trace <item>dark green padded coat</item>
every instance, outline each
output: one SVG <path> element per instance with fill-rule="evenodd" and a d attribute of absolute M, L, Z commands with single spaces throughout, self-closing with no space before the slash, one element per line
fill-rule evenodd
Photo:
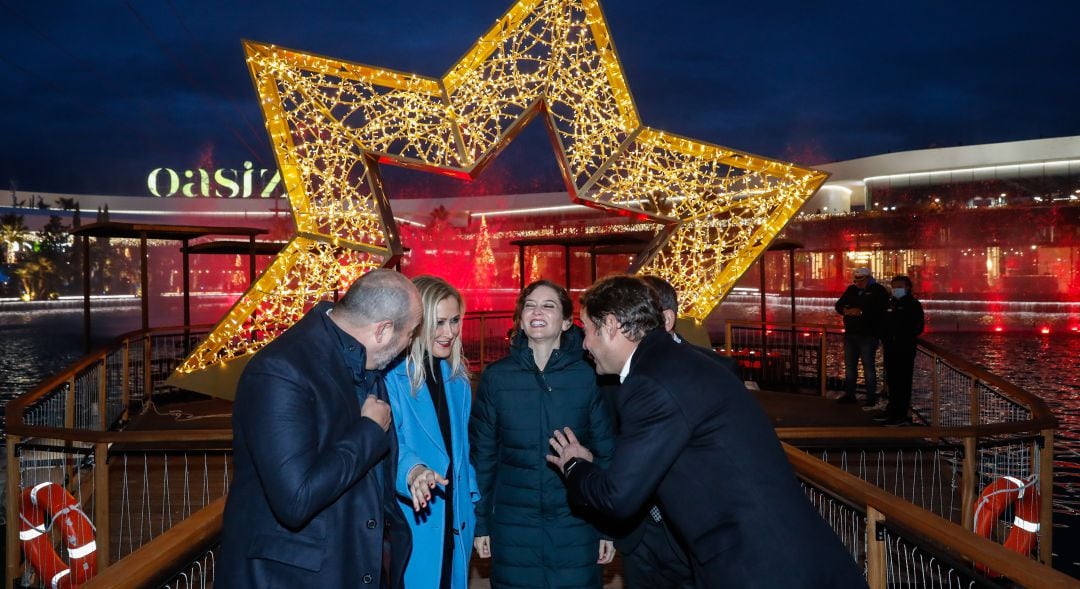
<path fill-rule="evenodd" d="M 510 355 L 488 366 L 482 374 L 471 416 L 470 443 L 481 499 L 476 505 L 476 536 L 491 535 L 492 566 L 491 581 L 492 588 L 601 588 L 601 568 L 596 564 L 600 534 L 580 513 L 572 513 L 560 475 L 544 458 L 550 453 L 548 441 L 555 429 L 570 426 L 585 446 L 592 451 L 599 466 L 608 465 L 614 446 L 612 422 L 599 390 L 593 366 L 584 359 L 582 330 L 574 325 L 564 335 L 542 372 L 538 369 L 524 334 L 519 331 L 512 341 Z"/>

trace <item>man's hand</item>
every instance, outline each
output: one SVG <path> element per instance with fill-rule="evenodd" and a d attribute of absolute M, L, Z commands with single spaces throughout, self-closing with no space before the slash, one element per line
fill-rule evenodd
<path fill-rule="evenodd" d="M 602 564 L 600 565 L 611 563 L 616 553 L 612 540 L 600 540 L 599 545 L 599 554 L 597 564 Z"/>
<path fill-rule="evenodd" d="M 414 511 L 419 511 L 427 506 L 427 502 L 431 500 L 431 490 L 438 484 L 445 486 L 449 481 L 425 465 L 419 464 L 411 469 L 407 476 L 407 482 L 411 495 Z"/>
<path fill-rule="evenodd" d="M 477 553 L 480 558 L 490 558 L 491 554 L 490 547 L 490 536 L 479 536 L 474 539 L 474 547 Z"/>
<path fill-rule="evenodd" d="M 380 426 L 384 431 L 388 431 L 389 426 L 391 422 L 391 407 L 385 402 L 380 400 L 374 395 L 369 394 L 366 399 L 362 407 L 361 412 L 362 417 L 366 417 L 372 420 Z"/>
<path fill-rule="evenodd" d="M 571 428 L 567 427 L 562 430 L 555 430 L 553 437 L 549 439 L 549 444 L 556 454 L 546 456 L 548 462 L 556 465 L 560 472 L 564 472 L 564 465 L 573 458 L 578 458 L 589 462 L 593 462 L 593 456 L 591 452 L 579 443 Z"/>

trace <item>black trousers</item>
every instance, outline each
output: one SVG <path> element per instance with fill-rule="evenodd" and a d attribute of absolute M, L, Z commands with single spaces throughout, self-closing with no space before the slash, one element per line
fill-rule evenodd
<path fill-rule="evenodd" d="M 646 514 L 642 525 L 642 536 L 640 542 L 632 549 L 622 553 L 623 574 L 626 589 L 693 589 L 694 585 L 688 558 L 684 551 L 663 523 L 655 521 Z"/>
<path fill-rule="evenodd" d="M 889 397 L 886 413 L 889 418 L 906 419 L 910 410 L 916 346 L 915 342 L 897 341 L 885 341 L 884 346 L 884 361 Z"/>

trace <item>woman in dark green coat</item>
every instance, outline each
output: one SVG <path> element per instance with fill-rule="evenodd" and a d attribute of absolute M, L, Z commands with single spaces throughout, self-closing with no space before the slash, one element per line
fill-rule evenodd
<path fill-rule="evenodd" d="M 556 427 L 570 426 L 593 452 L 599 464 L 607 464 L 613 451 L 613 428 L 597 384 L 595 370 L 584 358 L 582 330 L 572 324 L 572 303 L 565 289 L 548 281 L 537 281 L 526 287 L 518 297 L 514 318 L 516 332 L 512 339 L 510 355 L 490 365 L 482 374 L 470 421 L 470 442 L 481 500 L 476 505 L 476 548 L 479 558 L 492 558 L 491 587 L 538 588 L 599 588 L 602 584 L 600 565 L 611 561 L 615 550 L 580 513 L 571 511 L 559 473 L 545 461 L 550 451 L 548 441 Z"/>

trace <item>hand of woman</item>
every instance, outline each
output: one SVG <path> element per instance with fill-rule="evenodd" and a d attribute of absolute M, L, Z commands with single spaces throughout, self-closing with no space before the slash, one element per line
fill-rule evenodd
<path fill-rule="evenodd" d="M 599 564 L 607 564 L 612 562 L 616 552 L 612 540 L 600 540 L 599 545 L 599 556 L 597 562 Z"/>
<path fill-rule="evenodd" d="M 491 554 L 490 549 L 490 536 L 479 536 L 474 539 L 474 547 L 477 553 L 480 558 L 490 558 Z"/>
<path fill-rule="evenodd" d="M 411 494 L 414 511 L 419 511 L 426 506 L 431 497 L 431 491 L 436 484 L 447 485 L 449 481 L 425 465 L 419 464 L 411 469 L 407 477 L 407 481 Z"/>

